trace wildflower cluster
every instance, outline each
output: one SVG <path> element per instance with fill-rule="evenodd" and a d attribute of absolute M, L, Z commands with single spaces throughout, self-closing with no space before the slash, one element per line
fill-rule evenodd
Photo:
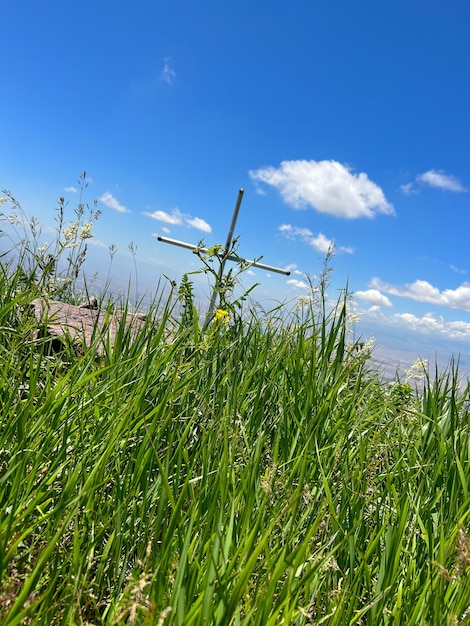
<path fill-rule="evenodd" d="M 9 202 L 11 206 L 9 214 L 0 213 L 0 223 L 6 224 L 0 235 L 9 239 L 11 246 L 9 253 L 25 272 L 25 281 L 42 296 L 69 301 L 74 299 L 75 285 L 85 260 L 87 251 L 87 240 L 93 237 L 93 226 L 100 214 L 95 202 L 92 208 L 82 202 L 82 196 L 87 186 L 86 171 L 79 176 L 80 194 L 79 202 L 75 210 L 75 219 L 66 225 L 66 203 L 64 198 L 59 199 L 56 218 L 56 238 L 50 243 L 42 239 L 42 229 L 36 217 L 28 217 L 19 204 L 8 191 L 4 191 L 5 196 L 0 198 L 0 206 Z"/>
<path fill-rule="evenodd" d="M 297 298 L 297 299 L 295 307 L 296 311 L 302 311 L 310 306 L 311 306 L 312 301 L 312 297 L 310 296 L 306 296 L 302 295 Z"/>

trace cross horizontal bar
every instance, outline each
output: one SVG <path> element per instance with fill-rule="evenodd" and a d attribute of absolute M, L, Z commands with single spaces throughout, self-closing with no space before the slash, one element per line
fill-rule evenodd
<path fill-rule="evenodd" d="M 225 259 L 236 262 L 240 261 L 249 265 L 250 266 L 285 275 L 290 275 L 290 271 L 260 263 L 256 261 L 245 260 L 233 255 L 229 255 Z M 157 236 L 157 240 L 162 242 L 167 243 L 191 250 L 198 250 L 204 253 L 208 252 L 209 248 L 202 248 L 198 246 L 177 240 L 161 236 Z M 223 256 L 223 253 L 218 253 L 219 256 Z"/>

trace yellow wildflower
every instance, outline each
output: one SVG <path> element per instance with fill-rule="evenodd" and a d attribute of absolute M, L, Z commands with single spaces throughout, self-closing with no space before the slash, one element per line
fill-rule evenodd
<path fill-rule="evenodd" d="M 222 321 L 226 323 L 230 322 L 229 321 L 229 312 L 225 310 L 221 309 L 218 309 L 215 315 L 216 322 L 217 321 Z"/>

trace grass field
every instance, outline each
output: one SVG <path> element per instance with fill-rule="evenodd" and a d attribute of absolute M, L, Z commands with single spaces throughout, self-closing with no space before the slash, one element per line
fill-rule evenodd
<path fill-rule="evenodd" d="M 0 622 L 5 626 L 23 624 L 284 625 L 453 625 L 470 623 L 469 385 L 460 381 L 456 365 L 437 373 L 423 369 L 418 388 L 408 379 L 385 383 L 371 367 L 371 349 L 349 331 L 347 292 L 331 305 L 326 296 L 326 282 L 321 281 L 309 300 L 291 312 L 280 308 L 266 313 L 230 306 L 228 295 L 207 328 L 201 327 L 188 280 L 170 299 L 155 299 L 143 329 L 135 336 L 122 323 L 114 344 L 101 351 L 103 328 L 92 344 L 77 351 L 73 343 L 50 355 L 47 339 L 36 338 L 36 321 L 27 315 L 28 303 L 44 289 L 44 271 L 20 261 L 0 265 Z"/>

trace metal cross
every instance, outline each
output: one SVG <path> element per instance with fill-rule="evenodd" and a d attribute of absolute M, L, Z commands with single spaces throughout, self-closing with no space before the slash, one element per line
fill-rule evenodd
<path fill-rule="evenodd" d="M 239 258 L 238 256 L 228 254 L 233 240 L 233 235 L 244 192 L 244 190 L 240 188 L 228 233 L 224 251 L 221 255 L 221 261 L 219 271 L 218 280 L 214 287 L 206 318 L 205 327 L 210 321 L 217 297 L 217 287 L 223 277 L 223 273 L 226 261 L 236 261 L 245 263 L 251 266 L 289 276 L 291 271 L 263 264 L 256 261 L 251 261 Z M 157 240 L 162 242 L 167 243 L 191 250 L 198 250 L 201 252 L 207 252 L 208 248 L 201 248 L 195 245 L 190 244 L 158 235 Z"/>

